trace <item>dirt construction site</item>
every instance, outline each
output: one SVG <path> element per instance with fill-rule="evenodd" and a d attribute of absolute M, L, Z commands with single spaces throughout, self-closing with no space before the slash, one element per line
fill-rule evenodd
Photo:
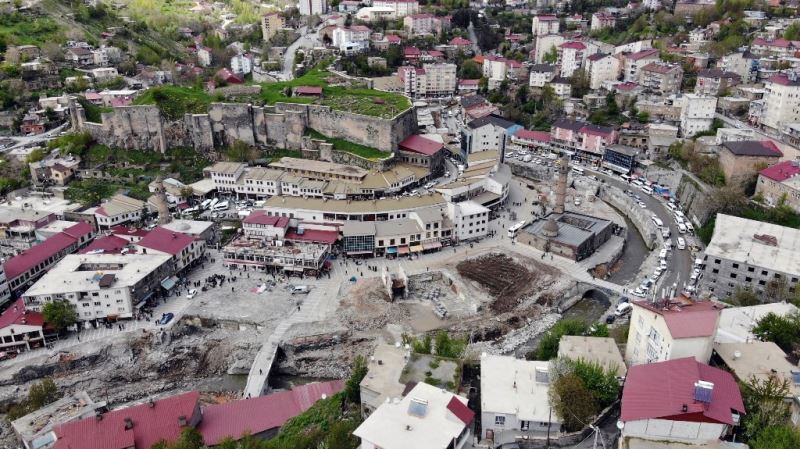
<path fill-rule="evenodd" d="M 343 276 L 329 280 L 323 294 L 330 310 L 325 319 L 294 324 L 283 338 L 279 358 L 272 372 L 273 377 L 342 378 L 348 374 L 351 361 L 357 355 L 369 355 L 376 344 L 400 342 L 404 334 L 419 336 L 443 329 L 470 340 L 467 357 L 477 357 L 482 352 L 509 353 L 549 328 L 561 316 L 552 311 L 551 304 L 571 288 L 572 281 L 554 268 L 514 252 L 499 253 L 488 250 L 443 257 L 406 277 L 403 295 L 392 295 L 376 272 L 356 280 Z M 302 282 L 316 289 L 314 280 L 272 279 L 262 273 L 236 273 L 237 281 L 203 292 L 191 300 L 182 316 L 168 330 L 154 327 L 110 334 L 105 338 L 77 344 L 68 350 L 42 350 L 25 363 L 0 365 L 0 411 L 24 396 L 32 383 L 50 376 L 64 392 L 85 391 L 96 400 L 104 400 L 114 406 L 194 389 L 204 392 L 209 402 L 240 396 L 244 379 L 260 346 L 278 324 L 299 309 L 303 295 L 290 295 L 291 285 Z M 0 446 L 15 442 L 6 419 L 2 419 Z M 219 264 L 191 276 L 198 280 L 215 272 L 230 273 Z"/>

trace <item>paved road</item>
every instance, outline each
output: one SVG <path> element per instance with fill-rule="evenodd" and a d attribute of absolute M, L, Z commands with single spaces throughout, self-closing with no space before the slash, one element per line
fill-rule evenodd
<path fill-rule="evenodd" d="M 309 33 L 307 27 L 304 26 L 299 29 L 300 37 L 288 47 L 284 54 L 282 75 L 284 80 L 290 80 L 294 78 L 293 70 L 294 66 L 294 60 L 297 50 L 301 48 L 310 49 L 320 45 L 318 30 L 318 28 Z"/>
<path fill-rule="evenodd" d="M 44 133 L 32 136 L 24 136 L 8 137 L 16 142 L 12 145 L 2 150 L 3 152 L 7 152 L 16 149 L 32 144 L 39 144 L 51 138 L 58 136 L 58 134 L 70 126 L 69 121 L 55 128 Z"/>

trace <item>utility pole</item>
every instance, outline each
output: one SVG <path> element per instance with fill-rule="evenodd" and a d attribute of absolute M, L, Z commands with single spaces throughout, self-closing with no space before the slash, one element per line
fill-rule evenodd
<path fill-rule="evenodd" d="M 549 449 L 550 447 L 550 431 L 551 425 L 552 411 L 552 407 L 550 407 L 549 412 L 548 420 L 547 433 L 546 448 Z"/>

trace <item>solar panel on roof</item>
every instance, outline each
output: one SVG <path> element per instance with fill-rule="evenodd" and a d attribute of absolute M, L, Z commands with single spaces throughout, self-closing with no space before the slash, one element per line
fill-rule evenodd
<path fill-rule="evenodd" d="M 711 403 L 712 400 L 713 384 L 714 383 L 702 381 L 697 381 L 694 386 L 694 400 L 705 403 Z"/>
<path fill-rule="evenodd" d="M 800 385 L 800 371 L 792 371 L 791 373 L 794 384 L 799 385 Z"/>
<path fill-rule="evenodd" d="M 427 412 L 427 407 L 428 403 L 425 400 L 414 398 L 413 397 L 409 404 L 408 411 L 410 415 L 419 417 L 424 418 Z"/>

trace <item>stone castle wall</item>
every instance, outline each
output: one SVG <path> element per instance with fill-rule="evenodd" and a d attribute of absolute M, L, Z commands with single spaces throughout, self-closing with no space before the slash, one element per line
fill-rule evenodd
<path fill-rule="evenodd" d="M 215 148 L 227 146 L 238 140 L 253 146 L 267 146 L 289 149 L 302 149 L 304 142 L 303 136 L 309 127 L 328 137 L 339 138 L 378 149 L 389 154 L 395 150 L 399 142 L 417 131 L 416 114 L 413 108 L 404 111 L 391 120 L 334 110 L 326 106 L 283 103 L 261 107 L 240 103 L 211 103 L 207 114 L 186 114 L 183 120 L 167 121 L 155 105 L 117 107 L 112 112 L 102 113 L 102 123 L 97 124 L 80 121 L 80 128 L 89 131 L 98 142 L 113 147 L 129 149 L 150 149 L 161 152 L 176 146 L 190 146 L 201 152 L 210 152 Z"/>

